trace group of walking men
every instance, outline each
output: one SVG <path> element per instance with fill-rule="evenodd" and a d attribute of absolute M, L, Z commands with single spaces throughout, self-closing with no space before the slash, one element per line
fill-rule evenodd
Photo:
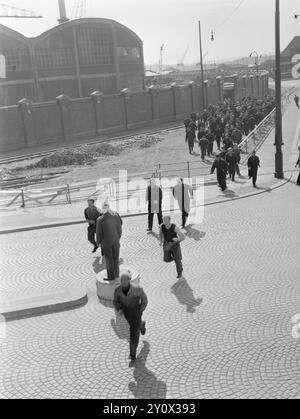
<path fill-rule="evenodd" d="M 206 156 L 211 157 L 214 149 L 214 143 L 216 142 L 218 150 L 233 148 L 234 144 L 240 144 L 244 136 L 249 135 L 275 107 L 274 99 L 269 96 L 264 99 L 258 99 L 246 98 L 240 101 L 236 101 L 228 99 L 222 104 L 216 105 L 211 105 L 198 115 L 193 113 L 183 121 L 186 129 L 186 140 L 190 154 L 194 154 L 194 150 L 195 142 L 198 142 L 201 153 L 201 159 L 204 160 Z"/>
<path fill-rule="evenodd" d="M 103 204 L 100 212 L 97 208 L 93 199 L 88 199 L 88 206 L 84 212 L 85 218 L 88 224 L 88 240 L 93 246 L 93 254 L 100 248 L 106 263 L 107 275 L 106 281 L 113 281 L 120 277 L 119 263 L 120 245 L 120 240 L 122 236 L 122 220 L 119 214 L 111 209 L 107 201 Z M 146 323 L 142 319 L 143 313 L 148 303 L 147 297 L 143 289 L 139 286 L 132 283 L 131 272 L 126 272 L 121 275 L 120 280 L 121 284 L 115 290 L 113 304 L 118 315 L 123 314 L 129 325 L 130 331 L 130 352 L 129 357 L 133 363 L 136 359 L 136 354 L 140 336 L 146 334 Z M 168 263 L 174 261 L 177 269 L 177 278 L 181 279 L 183 274 L 182 255 L 180 244 L 185 238 L 184 234 L 175 224 L 171 222 L 171 216 L 162 216 L 162 198 L 163 200 L 162 188 L 156 183 L 155 179 L 151 179 L 146 192 L 146 199 L 148 203 L 148 232 L 152 232 L 154 213 L 157 213 L 159 224 L 159 242 L 163 249 L 163 260 Z M 174 198 L 178 199 L 180 208 L 182 211 L 182 222 L 184 226 L 189 213 L 190 201 L 192 194 L 192 189 L 189 185 L 185 185 L 182 179 L 179 179 L 177 184 L 173 189 Z"/>

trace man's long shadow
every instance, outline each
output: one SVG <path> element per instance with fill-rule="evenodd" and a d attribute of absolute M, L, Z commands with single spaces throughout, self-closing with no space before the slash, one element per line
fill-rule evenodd
<path fill-rule="evenodd" d="M 137 358 L 135 362 L 129 365 L 134 368 L 133 375 L 135 382 L 130 382 L 128 385 L 129 390 L 130 390 L 136 399 L 166 399 L 167 393 L 167 386 L 165 382 L 158 380 L 153 372 L 149 370 L 146 366 L 147 359 L 150 352 L 150 345 L 147 341 L 143 341 L 143 347 Z"/>
<path fill-rule="evenodd" d="M 106 264 L 105 259 L 104 257 L 96 257 L 93 263 L 93 269 L 96 274 L 100 273 L 100 272 L 106 268 Z M 124 259 L 120 258 L 119 263 L 120 267 L 123 263 L 124 265 Z M 101 259 L 101 264 L 100 262 Z"/>
<path fill-rule="evenodd" d="M 187 308 L 187 312 L 192 313 L 196 312 L 195 308 L 201 305 L 203 301 L 201 298 L 195 298 L 194 296 L 194 292 L 190 286 L 185 278 L 182 278 L 177 281 L 171 288 L 172 292 L 176 297 L 177 298 L 179 303 L 186 306 Z"/>
<path fill-rule="evenodd" d="M 224 197 L 229 199 L 232 198 L 239 197 L 239 195 L 238 195 L 233 191 L 229 189 L 226 189 L 223 193 Z"/>
<path fill-rule="evenodd" d="M 105 258 L 97 257 L 96 257 L 93 263 L 93 269 L 96 275 L 97 274 L 99 273 L 106 268 Z M 101 259 L 101 264 L 100 262 Z"/>
<path fill-rule="evenodd" d="M 272 191 L 273 190 L 269 187 L 257 187 L 257 185 L 255 189 L 258 190 L 264 190 L 266 192 L 271 193 Z"/>
<path fill-rule="evenodd" d="M 119 314 L 120 313 L 116 313 L 116 319 L 111 319 L 111 325 L 117 337 L 122 340 L 127 340 L 129 343 L 130 338 L 130 334 L 129 325 L 124 316 Z"/>
<path fill-rule="evenodd" d="M 199 241 L 206 236 L 206 232 L 203 232 L 198 230 L 194 228 L 193 229 L 193 224 L 189 224 L 189 225 L 185 227 L 187 237 L 192 239 L 196 241 Z"/>
<path fill-rule="evenodd" d="M 149 235 L 154 237 L 155 238 L 159 241 L 160 239 L 159 234 L 152 231 L 149 233 Z"/>

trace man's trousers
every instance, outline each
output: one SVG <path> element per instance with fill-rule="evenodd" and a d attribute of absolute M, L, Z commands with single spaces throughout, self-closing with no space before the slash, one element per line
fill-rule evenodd
<path fill-rule="evenodd" d="M 223 176 L 218 176 L 217 178 L 219 185 L 222 190 L 222 191 L 226 190 L 227 187 L 226 182 L 226 175 L 225 177 Z"/>
<path fill-rule="evenodd" d="M 117 244 L 109 245 L 105 245 L 102 247 L 106 263 L 107 274 L 109 280 L 114 280 L 119 277 L 119 261 L 120 245 L 119 243 Z"/>
<path fill-rule="evenodd" d="M 96 225 L 89 225 L 88 228 L 88 241 L 96 247 L 98 247 L 96 241 L 95 242 L 96 229 Z"/>
<path fill-rule="evenodd" d="M 136 355 L 137 349 L 139 342 L 141 330 L 144 324 L 140 316 L 133 322 L 126 319 L 129 324 L 130 330 L 130 356 L 135 357 Z"/>

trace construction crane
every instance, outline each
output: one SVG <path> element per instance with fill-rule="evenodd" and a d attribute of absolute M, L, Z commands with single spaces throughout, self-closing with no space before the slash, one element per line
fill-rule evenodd
<path fill-rule="evenodd" d="M 86 0 L 75 0 L 73 5 L 72 14 L 72 19 L 84 18 L 86 15 L 86 10 L 87 8 L 86 4 Z"/>
<path fill-rule="evenodd" d="M 38 15 L 35 12 L 24 9 L 19 8 L 0 3 L 0 18 L 41 18 L 44 16 Z"/>
<path fill-rule="evenodd" d="M 161 74 L 163 69 L 163 55 L 164 45 L 163 43 L 160 47 L 160 53 L 159 62 L 159 66 L 158 73 Z"/>
<path fill-rule="evenodd" d="M 177 64 L 177 66 L 182 67 L 184 66 L 184 62 L 186 58 L 189 48 L 189 46 L 188 46 L 185 51 L 182 57 Z"/>

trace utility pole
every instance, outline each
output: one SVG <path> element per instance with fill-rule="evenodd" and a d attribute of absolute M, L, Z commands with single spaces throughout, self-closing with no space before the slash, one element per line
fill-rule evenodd
<path fill-rule="evenodd" d="M 163 56 L 164 44 L 160 46 L 160 50 L 159 63 L 159 71 L 158 69 L 159 74 L 162 74 L 163 66 Z"/>
<path fill-rule="evenodd" d="M 202 101 L 203 109 L 207 108 L 206 107 L 205 93 L 204 82 L 204 76 L 203 61 L 202 42 L 201 27 L 201 23 L 202 22 L 198 21 L 199 29 L 199 38 L 200 54 L 200 58 L 201 76 L 202 94 Z"/>
<path fill-rule="evenodd" d="M 276 4 L 275 19 L 275 30 L 276 34 L 275 38 L 276 62 L 276 74 L 275 78 L 276 100 L 276 118 L 275 141 L 276 150 L 275 159 L 275 177 L 278 179 L 284 179 L 283 166 L 283 158 L 282 147 L 283 143 L 282 138 L 282 123 L 281 84 L 281 62 L 280 39 L 280 0 L 275 0 Z"/>
<path fill-rule="evenodd" d="M 60 18 L 58 20 L 59 24 L 65 23 L 65 22 L 69 21 L 69 18 L 67 18 L 66 11 L 65 0 L 58 0 L 59 8 Z"/>
<path fill-rule="evenodd" d="M 256 73 L 259 74 L 259 68 L 258 70 L 259 64 L 259 58 L 261 58 L 262 56 L 259 57 L 259 53 L 258 55 L 257 51 L 253 51 L 253 53 L 252 51 L 249 57 L 251 58 L 253 54 L 254 55 L 255 54 L 256 55 L 255 62 L 256 69 Z"/>

